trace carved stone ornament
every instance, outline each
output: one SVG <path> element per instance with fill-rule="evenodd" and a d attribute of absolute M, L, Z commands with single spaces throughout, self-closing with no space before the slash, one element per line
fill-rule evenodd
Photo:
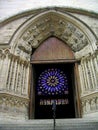
<path fill-rule="evenodd" d="M 98 92 L 95 92 L 95 93 L 87 95 L 82 97 L 82 102 L 83 114 L 88 114 L 93 112 L 98 111 Z"/>
<path fill-rule="evenodd" d="M 5 113 L 7 113 L 7 115 L 11 114 L 9 115 L 23 116 L 24 118 L 28 116 L 28 108 L 29 100 L 21 97 L 18 97 L 14 95 L 6 94 L 2 93 L 1 95 L 0 93 L 0 112 Z"/>
<path fill-rule="evenodd" d="M 17 47 L 19 48 L 18 52 L 16 53 L 19 53 L 19 50 L 23 51 L 23 52 L 28 54 L 26 55 L 30 55 L 32 51 L 31 47 L 32 48 L 36 48 L 46 39 L 51 36 L 53 36 L 57 37 L 62 40 L 70 46 L 74 52 L 80 51 L 82 49 L 88 44 L 88 39 L 84 33 L 74 24 L 65 18 L 57 15 L 54 13 L 50 13 L 48 16 L 48 14 L 44 16 L 40 17 L 32 22 L 22 34 L 21 38 L 18 41 Z"/>

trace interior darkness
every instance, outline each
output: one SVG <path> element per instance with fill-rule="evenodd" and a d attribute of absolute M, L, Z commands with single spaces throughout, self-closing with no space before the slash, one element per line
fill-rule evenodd
<path fill-rule="evenodd" d="M 73 78 L 74 80 L 73 76 L 74 74 L 73 72 L 74 64 L 68 63 L 66 64 L 35 64 L 33 65 L 34 71 L 34 78 L 35 84 L 34 82 L 35 90 L 35 119 L 49 119 L 53 118 L 53 113 L 52 106 L 51 104 L 40 105 L 40 99 L 44 100 L 48 100 L 48 99 L 52 100 L 53 99 L 58 99 L 56 100 L 60 99 L 62 100 L 64 99 L 68 99 L 68 102 L 70 103 L 66 104 L 56 105 L 56 118 L 75 118 L 75 114 L 74 99 L 74 94 L 73 96 L 74 90 L 74 85 Z M 37 90 L 38 79 L 40 75 L 44 70 L 48 69 L 51 68 L 56 68 L 61 70 L 66 74 L 68 81 L 68 92 L 69 92 L 68 94 L 56 95 L 38 95 Z"/>

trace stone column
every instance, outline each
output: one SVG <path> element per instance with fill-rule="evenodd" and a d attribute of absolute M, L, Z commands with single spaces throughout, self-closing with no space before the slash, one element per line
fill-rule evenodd
<path fill-rule="evenodd" d="M 19 62 L 20 64 L 19 58 L 17 58 L 17 63 L 16 68 L 15 81 L 14 85 L 15 87 L 15 94 L 17 92 L 17 88 L 18 76 L 19 66 Z"/>
<path fill-rule="evenodd" d="M 14 91 L 14 80 L 15 68 L 16 67 L 15 64 L 16 66 L 15 62 L 15 58 L 13 56 L 12 63 L 12 69 L 11 76 L 10 87 L 11 91 L 15 92 Z"/>
<path fill-rule="evenodd" d="M 0 76 L 1 74 L 3 63 L 3 53 L 1 49 L 0 52 Z M 1 81 L 1 80 L 0 79 L 0 81 Z"/>
<path fill-rule="evenodd" d="M 83 77 L 84 84 L 83 89 L 84 92 L 86 88 L 85 85 L 84 72 L 83 65 L 83 61 L 81 61 L 81 69 Z"/>
<path fill-rule="evenodd" d="M 21 78 L 20 82 L 21 94 L 22 94 L 23 82 L 24 78 L 23 80 L 24 76 L 24 62 L 22 62 L 21 67 Z"/>
<path fill-rule="evenodd" d="M 10 80 L 10 74 L 12 61 L 12 59 L 11 61 L 12 55 L 10 55 L 9 58 L 9 63 L 8 74 L 6 84 L 6 88 L 8 92 L 9 90 L 9 86 L 10 82 L 9 84 Z"/>
<path fill-rule="evenodd" d="M 92 68 L 94 76 L 95 86 L 94 88 L 96 89 L 97 85 L 97 80 L 96 71 L 98 71 L 98 67 L 96 70 L 94 64 L 94 59 L 91 59 L 92 64 Z"/>
<path fill-rule="evenodd" d="M 24 63 L 23 70 L 23 78 L 22 85 L 23 83 L 22 88 L 22 94 L 25 95 L 26 85 L 25 86 L 26 74 L 26 63 Z"/>
<path fill-rule="evenodd" d="M 20 75 L 20 65 L 21 67 L 20 62 L 20 58 L 18 61 L 17 71 L 16 78 L 15 91 L 15 93 L 19 93 L 19 87 Z"/>
<path fill-rule="evenodd" d="M 4 78 L 3 80 L 4 77 L 4 73 L 6 73 L 2 71 L 6 71 L 4 69 L 5 63 L 5 59 L 6 57 L 3 53 L 1 56 L 1 61 L 0 68 L 1 66 L 0 71 L 0 90 L 3 90 L 4 89 L 3 82 Z"/>
<path fill-rule="evenodd" d="M 17 82 L 17 89 L 16 87 L 17 91 L 17 95 L 18 93 L 20 96 L 21 92 L 21 78 L 22 72 L 21 74 L 22 70 L 22 61 L 20 60 L 18 67 Z"/>
<path fill-rule="evenodd" d="M 86 73 L 85 69 L 84 60 L 83 60 L 81 65 L 82 65 L 83 74 L 85 86 L 84 87 L 85 93 L 87 90 L 88 86 L 86 77 Z"/>
<path fill-rule="evenodd" d="M 11 61 L 11 62 L 9 70 L 9 77 L 8 90 L 11 91 L 12 91 L 11 85 L 12 87 L 13 74 L 14 62 L 14 58 L 12 54 Z"/>
<path fill-rule="evenodd" d="M 88 70 L 90 82 L 90 88 L 92 91 L 93 87 L 93 82 L 92 73 L 91 66 L 90 59 L 88 59 Z"/>
<path fill-rule="evenodd" d="M 0 77 L 1 81 L 0 82 L 2 83 L 0 83 L 3 90 L 4 91 L 8 90 L 7 89 L 6 86 L 8 75 L 10 62 L 9 54 L 10 56 L 10 51 L 8 49 L 3 52 L 4 54 L 3 55 L 3 59 L 1 69 L 0 75 L 1 79 Z"/>
<path fill-rule="evenodd" d="M 11 83 L 11 88 L 14 93 L 15 91 L 15 79 L 16 73 L 17 69 L 16 71 L 17 67 L 17 57 L 14 57 L 14 60 L 13 71 L 12 75 L 13 73 L 12 77 L 13 76 Z"/>
<path fill-rule="evenodd" d="M 95 71 L 96 81 L 96 88 L 98 91 L 98 66 L 97 57 L 98 56 L 94 55 L 94 60 L 93 58 L 94 63 L 93 61 Z"/>
<path fill-rule="evenodd" d="M 91 90 L 90 89 L 90 81 L 89 77 L 88 70 L 87 58 L 86 58 L 84 63 L 86 75 L 85 75 L 87 83 L 87 91 Z"/>
<path fill-rule="evenodd" d="M 84 91 L 84 85 L 85 87 L 84 81 L 82 69 L 81 65 L 79 65 L 79 71 L 80 77 L 81 89 L 81 95 L 83 95 Z"/>
<path fill-rule="evenodd" d="M 98 49 L 96 52 L 96 56 L 97 64 L 98 66 Z"/>
<path fill-rule="evenodd" d="M 25 69 L 25 75 L 24 86 L 25 84 L 24 89 L 24 94 L 28 96 L 28 88 L 29 76 L 29 64 L 28 64 Z"/>
<path fill-rule="evenodd" d="M 11 55 L 9 50 L 5 50 L 4 52 L 6 55 L 6 60 L 5 58 L 6 62 L 5 68 L 6 66 L 5 70 L 6 70 L 4 79 L 3 83 L 4 81 L 4 86 L 6 89 L 7 92 L 7 86 L 9 74 L 10 61 L 11 59 L 10 60 L 10 55 Z"/>

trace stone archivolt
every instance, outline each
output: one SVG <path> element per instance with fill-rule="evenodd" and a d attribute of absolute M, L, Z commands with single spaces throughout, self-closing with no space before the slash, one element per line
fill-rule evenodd
<path fill-rule="evenodd" d="M 32 52 L 32 48 L 37 48 L 43 41 L 52 36 L 56 37 L 62 40 L 70 46 L 72 50 L 76 53 L 77 51 L 78 53 L 82 50 L 89 45 L 89 49 L 93 51 L 97 48 L 96 43 L 96 39 L 92 38 L 93 40 L 90 41 L 90 38 L 87 33 L 87 27 L 85 30 L 83 23 L 80 22 L 71 16 L 70 15 L 61 13 L 61 12 L 52 11 L 48 12 L 50 11 L 43 13 L 38 16 L 34 17 L 30 19 L 26 22 L 23 25 L 20 30 L 21 30 L 19 34 L 21 36 L 18 36 L 19 38 L 16 37 L 16 41 L 13 41 L 12 39 L 11 44 L 15 43 L 14 44 L 11 50 L 16 54 L 14 55 L 19 55 L 29 61 L 30 59 L 30 55 Z M 94 44 L 94 47 L 92 47 L 92 44 Z M 82 28 L 83 25 L 84 31 Z"/>
<path fill-rule="evenodd" d="M 51 15 L 43 17 L 43 18 L 37 20 L 28 27 L 27 31 L 25 31 L 21 38 L 21 39 L 18 44 L 18 49 L 23 50 L 25 52 L 30 53 L 31 51 L 31 47 L 36 48 L 46 39 L 51 36 L 53 36 L 57 37 L 61 39 L 65 42 L 67 42 L 67 44 L 71 47 L 74 52 L 79 51 L 85 47 L 89 43 L 88 39 L 84 33 L 72 23 L 69 21 L 63 18 L 58 18 L 60 17 L 53 15 L 55 14 L 51 14 Z"/>

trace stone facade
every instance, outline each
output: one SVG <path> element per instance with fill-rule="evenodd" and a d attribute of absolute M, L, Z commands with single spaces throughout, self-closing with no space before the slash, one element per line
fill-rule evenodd
<path fill-rule="evenodd" d="M 3 119 L 6 116 L 16 116 L 16 118 L 20 118 L 20 119 L 25 117 L 26 119 L 28 116 L 28 106 L 29 102 L 28 93 L 28 84 L 29 66 L 29 62 L 28 62 L 24 60 L 19 57 L 12 54 L 11 54 L 9 49 L 5 49 L 7 50 L 1 50 L 0 53 L 0 86 L 0 115 L 2 115 Z"/>
<path fill-rule="evenodd" d="M 32 50 L 37 48 L 43 41 L 49 37 L 53 36 L 58 38 L 65 42 L 71 48 L 75 55 L 75 59 L 80 61 L 78 65 L 80 82 L 80 86 L 78 86 L 81 90 L 80 94 L 82 111 L 82 117 L 89 117 L 89 115 L 93 113 L 98 112 L 98 42 L 97 38 L 98 33 L 97 28 L 98 30 L 97 21 L 98 23 L 98 18 L 96 17 L 93 19 L 91 14 L 87 15 L 82 15 L 82 10 L 80 15 L 75 13 L 67 12 L 63 9 L 57 8 L 48 9 L 38 10 L 34 11 L 31 15 L 31 12 L 25 13 L 23 15 L 15 16 L 15 18 L 9 19 L 0 23 L 1 28 L 0 31 L 0 112 L 1 118 L 6 117 L 17 119 L 28 119 L 29 117 L 28 110 L 29 112 L 29 106 L 30 98 L 29 100 L 30 88 L 30 73 L 29 75 L 30 69 L 30 59 L 32 52 Z M 94 21 L 97 23 L 95 27 Z M 97 119 L 98 118 L 98 114 L 96 114 Z M 90 22 L 89 21 L 90 18 Z"/>
<path fill-rule="evenodd" d="M 98 55 L 98 51 L 97 51 L 92 55 L 89 54 L 87 57 L 83 57 L 81 60 L 81 64 L 79 66 L 80 77 L 81 81 L 80 79 L 81 83 L 81 98 L 83 110 L 83 114 L 84 116 L 91 113 L 98 112 L 98 102 L 97 103 L 98 97 L 98 67 L 97 69 L 98 65 L 98 58 L 97 60 Z M 98 117 L 98 113 L 96 114 Z"/>

